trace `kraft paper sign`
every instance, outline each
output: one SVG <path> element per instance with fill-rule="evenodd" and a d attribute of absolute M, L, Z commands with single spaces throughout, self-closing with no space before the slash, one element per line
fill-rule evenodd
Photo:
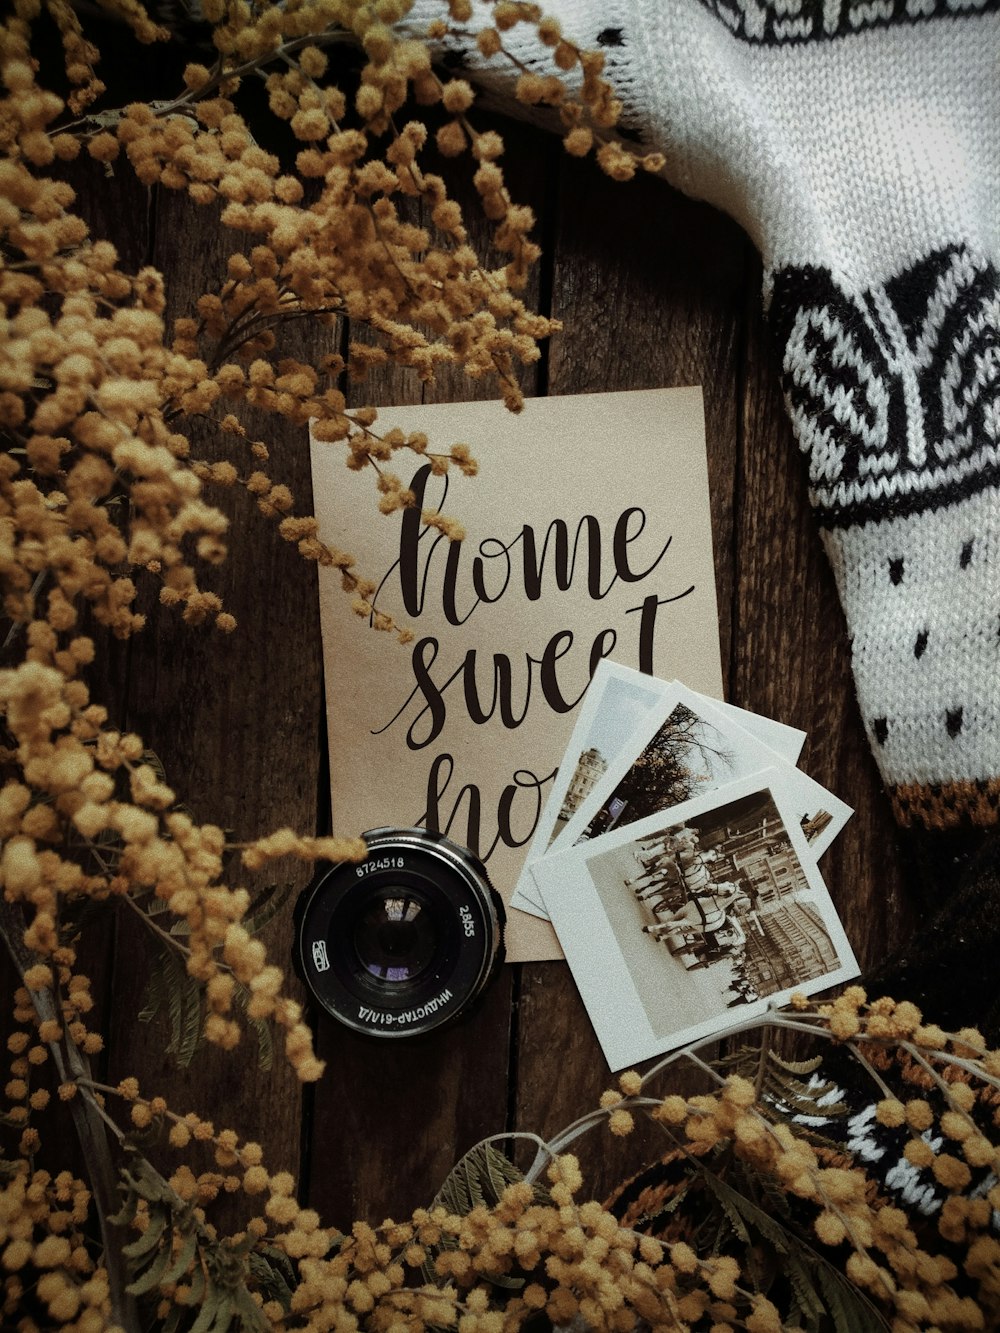
<path fill-rule="evenodd" d="M 425 431 L 435 452 L 466 442 L 480 464 L 477 478 L 433 476 L 425 458 L 400 450 L 390 465 L 418 495 L 418 508 L 381 516 L 372 471 L 349 472 L 339 446 L 311 442 L 315 506 L 323 539 L 354 554 L 361 572 L 379 585 L 374 605 L 414 632 L 407 646 L 352 614 L 336 570 L 319 570 L 327 695 L 334 830 L 345 835 L 384 825 L 432 826 L 479 854 L 504 899 L 509 901 L 591 675 L 604 657 L 719 697 L 721 674 L 701 390 L 687 388 L 530 399 L 518 417 L 494 402 L 381 409 L 377 428 Z M 511 962 L 562 957 L 551 925 L 512 908 L 506 938 Z M 456 544 L 420 520 L 420 510 L 440 510 L 463 523 L 467 538 Z"/>

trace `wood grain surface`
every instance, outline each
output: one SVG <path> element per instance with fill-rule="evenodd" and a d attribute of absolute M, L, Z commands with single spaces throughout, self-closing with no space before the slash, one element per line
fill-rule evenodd
<path fill-rule="evenodd" d="M 902 891 L 892 823 L 855 707 L 843 620 L 807 500 L 804 474 L 786 421 L 760 310 L 761 266 L 747 241 L 731 221 L 649 179 L 617 186 L 531 130 L 504 125 L 512 193 L 535 209 L 545 254 L 532 295 L 564 325 L 525 380 L 526 392 L 559 394 L 699 383 L 704 385 L 722 649 L 728 699 L 807 730 L 803 766 L 858 811 L 822 867 L 864 965 L 880 958 L 912 924 Z M 166 1027 L 134 1020 L 150 965 L 134 923 L 122 915 L 114 939 L 105 938 L 105 993 L 111 1024 L 109 1074 L 135 1073 L 180 1111 L 193 1107 L 264 1145 L 270 1164 L 299 1172 L 304 1195 L 331 1225 L 403 1214 L 430 1200 L 458 1155 L 486 1134 L 522 1129 L 549 1135 L 590 1108 L 611 1080 L 565 963 L 507 967 L 474 1016 L 456 1030 L 387 1049 L 320 1020 L 315 1031 L 327 1073 L 304 1092 L 279 1058 L 263 1072 L 250 1039 L 229 1055 L 209 1050 L 181 1071 L 167 1052 Z M 326 827 L 324 704 L 315 576 L 242 493 L 217 496 L 231 517 L 230 556 L 212 582 L 240 623 L 233 637 L 186 627 L 148 596 L 149 628 L 125 650 L 113 645 L 99 683 L 117 721 L 144 734 L 194 815 L 246 837 L 288 824 L 306 832 Z M 117 242 L 130 263 L 153 262 L 165 272 L 174 315 L 214 282 L 238 240 L 180 194 L 138 188 L 123 165 L 110 180 L 98 168 L 77 180 L 96 230 Z M 306 432 L 262 421 L 274 478 L 288 483 L 302 513 L 311 506 Z M 604 1194 L 635 1161 L 635 1145 L 620 1154 L 603 1135 L 581 1147 L 591 1193 Z M 378 406 L 432 396 L 397 370 L 372 379 L 363 396 Z M 302 322 L 294 333 L 296 354 L 319 355 L 345 333 Z M 263 937 L 279 965 L 289 966 L 291 903 Z M 482 386 L 443 376 L 433 395 L 455 401 L 482 395 Z M 624 438 L 612 465 L 642 471 L 643 459 Z M 278 863 L 270 877 L 302 888 L 303 871 Z M 569 446 L 560 446 L 560 466 L 573 466 Z M 192 443 L 211 457 L 209 438 Z"/>

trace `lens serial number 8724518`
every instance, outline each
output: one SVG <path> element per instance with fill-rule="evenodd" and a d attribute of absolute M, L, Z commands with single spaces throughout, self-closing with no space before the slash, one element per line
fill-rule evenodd
<path fill-rule="evenodd" d="M 355 873 L 358 878 L 362 878 L 373 873 L 380 871 L 405 868 L 406 862 L 404 856 L 390 856 L 367 860 L 356 867 Z"/>

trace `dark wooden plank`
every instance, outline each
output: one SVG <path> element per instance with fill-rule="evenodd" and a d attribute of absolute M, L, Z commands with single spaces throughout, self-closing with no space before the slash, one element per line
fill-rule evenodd
<path fill-rule="evenodd" d="M 460 1156 L 482 1138 L 502 1130 L 506 1100 L 507 1052 L 513 969 L 506 967 L 475 1010 L 456 1027 L 400 1042 L 357 1036 L 324 1017 L 319 1020 L 319 1050 L 329 1067 L 325 1078 L 316 1087 L 308 1130 L 310 1141 L 309 1201 L 329 1223 L 344 1227 L 357 1217 L 375 1222 L 388 1216 L 407 1217 L 417 1206 L 427 1206 Z"/>
<path fill-rule="evenodd" d="M 778 717 L 809 732 L 801 763 L 804 769 L 857 811 L 820 866 L 863 968 L 883 958 L 911 929 L 913 908 L 903 895 L 895 825 L 865 736 L 854 693 L 847 632 L 834 581 L 808 501 L 806 472 L 783 409 L 778 380 L 778 362 L 764 328 L 758 299 L 748 309 L 746 393 L 739 481 L 739 576 L 734 619 L 733 698 L 738 704 Z"/>
<path fill-rule="evenodd" d="M 320 763 L 321 667 L 314 570 L 280 537 L 242 488 L 219 492 L 207 487 L 205 496 L 230 515 L 229 557 L 220 567 L 199 572 L 201 586 L 218 593 L 239 624 L 234 634 L 183 624 L 177 611 L 159 606 L 154 587 L 146 593 L 147 628 L 129 647 L 127 721 L 158 754 L 195 820 L 220 824 L 234 841 L 244 841 L 287 824 L 305 833 L 315 831 Z M 136 922 L 123 922 L 116 985 L 113 1070 L 165 1093 L 176 1110 L 201 1109 L 262 1144 L 273 1167 L 297 1169 L 300 1144 L 301 1086 L 278 1049 L 271 1071 L 261 1070 L 250 1034 L 231 1055 L 207 1046 L 188 1070 L 178 1070 L 166 1052 L 162 1021 L 151 1030 L 134 1023 L 148 972 L 148 951 L 136 947 Z M 182 194 L 163 191 L 158 198 L 153 259 L 168 277 L 169 316 L 191 312 L 198 293 L 220 287 L 228 255 L 243 248 L 243 238 L 219 227 L 214 210 L 199 209 Z M 305 430 L 250 412 L 245 418 L 249 430 L 265 439 L 270 450 L 269 475 L 290 485 L 300 513 L 311 508 L 310 475 Z M 192 429 L 192 454 L 212 459 L 231 455 L 242 476 L 257 467 L 245 443 L 222 444 L 212 430 Z M 279 863 L 255 875 L 247 874 L 234 858 L 230 879 L 254 892 L 273 882 L 302 887 L 310 874 L 303 866 Z M 273 961 L 290 973 L 291 902 L 262 935 Z M 291 354 L 330 345 L 331 330 L 296 325 Z"/>
<path fill-rule="evenodd" d="M 605 179 L 593 165 L 566 161 L 562 166 L 553 286 L 553 313 L 564 321 L 564 330 L 553 342 L 549 371 L 549 392 L 570 393 L 696 384 L 704 385 L 712 513 L 723 664 L 728 665 L 733 574 L 733 510 L 736 445 L 740 412 L 740 351 L 745 285 L 745 242 L 735 226 L 716 212 L 681 197 L 658 180 L 638 179 L 624 186 Z M 601 1092 L 613 1082 L 565 963 L 525 966 L 519 1010 L 516 1127 L 549 1136 L 597 1104 Z M 603 1129 L 579 1145 L 589 1191 L 600 1197 L 646 1154 L 660 1150 L 657 1136 L 614 1140 Z M 643 461 L 624 439 L 613 465 L 641 472 Z"/>
<path fill-rule="evenodd" d="M 733 586 L 733 483 L 740 404 L 739 364 L 746 243 L 737 227 L 718 212 L 684 198 L 660 181 L 643 176 L 623 185 L 606 179 L 593 164 L 565 160 L 558 212 L 559 230 L 554 238 L 555 260 L 553 312 L 565 329 L 553 339 L 549 372 L 550 393 L 579 393 L 693 385 L 704 386 L 706 434 L 723 672 L 727 675 L 730 636 L 729 609 Z M 641 472 L 643 458 L 633 456 L 628 439 L 612 464 Z"/>
<path fill-rule="evenodd" d="M 342 1225 L 353 1216 L 375 1221 L 390 1213 L 399 1216 L 430 1201 L 457 1158 L 480 1138 L 504 1130 L 507 1116 L 509 1043 L 516 970 L 506 966 L 480 1008 L 466 1022 L 417 1042 L 396 1043 L 360 1038 L 322 1018 L 319 1025 L 321 1053 L 336 1076 L 327 1078 L 315 1089 L 310 1127 L 309 1200 L 323 1214 Z M 389 366 L 351 390 L 352 402 L 385 407 L 428 401 L 468 401 L 497 396 L 495 381 L 468 379 L 457 366 L 442 368 L 434 385 L 421 385 L 413 373 Z M 554 146 L 524 127 L 477 117 L 478 126 L 499 128 L 506 142 L 505 173 L 514 200 L 533 206 L 541 228 L 544 224 L 546 165 Z M 488 266 L 504 262 L 488 245 L 489 230 L 468 182 L 471 161 L 433 162 L 430 169 L 439 169 L 466 210 L 473 244 Z M 521 384 L 527 394 L 538 391 L 537 367 L 522 369 Z M 527 300 L 538 302 L 540 275 L 536 270 Z M 402 651 L 389 636 L 383 636 L 386 652 Z M 352 328 L 351 335 L 364 340 L 365 330 Z M 381 521 L 376 513 L 373 487 L 373 522 Z"/>

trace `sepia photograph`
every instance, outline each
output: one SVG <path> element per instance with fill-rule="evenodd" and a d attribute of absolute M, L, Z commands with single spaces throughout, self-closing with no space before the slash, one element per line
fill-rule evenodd
<path fill-rule="evenodd" d="M 579 812 L 593 810 L 594 793 L 604 789 L 608 773 L 629 786 L 626 800 L 617 789 L 608 796 L 610 809 L 587 836 L 635 820 L 779 761 L 795 766 L 804 733 L 717 700 L 710 700 L 676 682 L 664 682 L 606 659 L 598 664 L 533 838 L 511 905 L 530 913 L 548 916 L 536 892 L 530 868 L 550 847 L 568 845 L 580 836 Z M 828 835 L 831 841 L 850 813 L 849 808 L 838 802 L 838 820 Z M 811 797 L 824 796 L 824 789 L 806 779 Z M 572 825 L 573 833 L 564 839 L 562 834 Z M 823 811 L 829 824 L 834 817 Z"/>
<path fill-rule="evenodd" d="M 607 771 L 609 764 L 638 723 L 647 715 L 660 696 L 661 690 L 652 688 L 648 677 L 635 679 L 617 674 L 609 675 L 585 729 L 585 735 L 566 752 L 577 754 L 548 839 L 549 846 L 589 796 Z"/>
<path fill-rule="evenodd" d="M 730 786 L 711 797 L 681 803 L 673 817 L 654 816 L 545 860 L 536 867 L 536 879 L 561 940 L 570 915 L 574 923 L 563 946 L 595 1025 L 608 1036 L 612 1049 L 627 1048 L 626 1062 L 690 1041 L 720 1029 L 794 991 L 820 990 L 857 974 L 856 963 L 798 822 L 775 797 L 781 776 L 775 771 L 765 786 L 760 777 Z"/>
<path fill-rule="evenodd" d="M 600 776 L 595 776 L 590 791 L 558 832 L 553 845 L 560 848 L 601 835 L 676 806 L 775 764 L 787 773 L 787 790 L 794 803 L 795 818 L 818 859 L 853 813 L 850 808 L 739 725 L 719 707 L 676 684 L 655 709 L 643 717 Z"/>
<path fill-rule="evenodd" d="M 522 910 L 545 913 L 534 896 L 534 884 L 527 867 L 546 851 L 605 774 L 611 760 L 644 717 L 648 715 L 669 688 L 668 683 L 604 659 L 598 666 L 590 683 L 546 806 L 540 817 L 512 903 Z"/>
<path fill-rule="evenodd" d="M 677 703 L 612 792 L 607 795 L 581 836 L 592 839 L 609 830 L 620 820 L 630 823 L 681 803 L 703 792 L 718 787 L 734 776 L 736 751 L 720 728 L 682 703 Z"/>

